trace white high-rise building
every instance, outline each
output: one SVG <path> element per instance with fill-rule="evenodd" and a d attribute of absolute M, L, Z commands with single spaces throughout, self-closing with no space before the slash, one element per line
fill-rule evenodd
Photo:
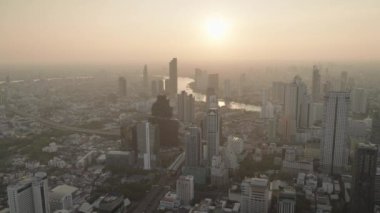
<path fill-rule="evenodd" d="M 10 213 L 50 213 L 49 199 L 48 186 L 48 182 L 46 173 L 38 172 L 33 177 L 19 182 L 13 185 L 7 186 L 8 201 Z"/>
<path fill-rule="evenodd" d="M 176 192 L 177 196 L 181 203 L 185 205 L 189 205 L 190 203 L 194 198 L 194 179 L 192 175 L 184 176 L 183 175 L 179 177 L 176 183 Z"/>
<path fill-rule="evenodd" d="M 267 213 L 269 209 L 270 203 L 270 199 L 271 195 L 269 190 L 268 187 L 268 181 L 267 179 L 255 178 L 247 178 L 242 182 L 241 187 L 241 213 Z"/>
<path fill-rule="evenodd" d="M 278 202 L 278 213 L 294 213 L 295 211 L 296 198 L 296 194 L 294 190 L 290 189 L 285 189 L 285 190 L 279 193 Z"/>
<path fill-rule="evenodd" d="M 323 134 L 322 138 L 321 147 L 321 165 L 324 172 L 332 174 L 336 174 L 339 173 L 347 166 L 349 153 L 348 134 L 348 118 L 350 97 L 349 93 L 345 92 L 330 92 L 326 97 L 325 103 L 324 124 Z"/>
<path fill-rule="evenodd" d="M 207 114 L 206 121 L 207 140 L 208 160 L 209 165 L 211 165 L 213 156 L 219 155 L 220 138 L 220 134 L 221 124 L 218 109 L 209 109 Z"/>
<path fill-rule="evenodd" d="M 351 96 L 351 109 L 353 113 L 360 114 L 366 114 L 367 112 L 367 104 L 368 106 L 367 97 L 367 93 L 365 89 L 361 88 L 356 88 L 352 91 Z"/>
<path fill-rule="evenodd" d="M 190 123 L 194 122 L 194 118 L 195 114 L 194 109 L 194 104 L 195 100 L 192 94 L 189 94 L 189 95 L 184 91 L 182 91 L 180 95 L 179 93 L 177 96 L 177 111 L 179 120 L 183 121 L 185 123 Z"/>
<path fill-rule="evenodd" d="M 200 166 L 201 162 L 202 155 L 201 154 L 201 133 L 200 128 L 196 127 L 190 127 L 189 126 L 188 131 L 185 135 L 186 150 L 185 151 L 185 165 L 188 167 L 196 167 Z"/>
<path fill-rule="evenodd" d="M 143 169 L 148 170 L 152 169 L 154 166 L 155 161 L 156 163 L 155 147 L 157 146 L 156 141 L 157 136 L 156 133 L 156 126 L 155 126 L 150 123 L 146 121 L 145 122 L 141 122 L 136 125 L 137 139 L 137 144 L 138 158 L 139 162 Z"/>

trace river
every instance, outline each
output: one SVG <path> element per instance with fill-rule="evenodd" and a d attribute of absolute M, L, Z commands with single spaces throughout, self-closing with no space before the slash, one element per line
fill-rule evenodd
<path fill-rule="evenodd" d="M 189 84 L 194 81 L 194 79 L 185 77 L 178 77 L 178 91 L 182 91 L 185 90 L 188 94 L 192 94 L 194 96 L 196 101 L 205 102 L 206 100 L 206 95 L 204 94 L 199 93 L 195 92 L 190 88 Z M 237 102 L 229 102 L 227 107 L 231 109 L 241 109 L 252 112 L 261 112 L 261 107 L 259 106 L 248 104 L 241 103 Z M 227 104 L 226 103 L 223 99 L 219 99 L 218 103 L 220 107 L 224 106 Z"/>

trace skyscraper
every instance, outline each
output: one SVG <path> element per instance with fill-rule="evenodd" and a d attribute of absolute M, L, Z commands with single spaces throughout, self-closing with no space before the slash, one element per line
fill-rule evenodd
<path fill-rule="evenodd" d="M 306 98 L 307 92 L 306 86 L 302 80 L 299 76 L 295 76 L 293 82 L 285 85 L 284 107 L 282 119 L 281 117 L 280 122 L 280 133 L 284 141 L 288 143 L 292 142 L 295 138 L 297 128 L 301 127 L 302 109 L 302 104 L 305 103 L 304 100 Z"/>
<path fill-rule="evenodd" d="M 48 194 L 48 182 L 46 173 L 42 172 L 37 172 L 33 177 L 26 180 L 22 180 L 15 184 L 7 187 L 8 199 L 9 208 L 11 213 L 50 213 L 49 199 Z"/>
<path fill-rule="evenodd" d="M 210 171 L 211 180 L 211 184 L 217 186 L 224 186 L 228 184 L 229 177 L 228 174 L 228 168 L 227 168 L 223 159 L 221 155 L 214 155 L 212 158 L 211 166 Z"/>
<path fill-rule="evenodd" d="M 377 151 L 377 145 L 371 144 L 359 143 L 356 150 L 355 155 L 355 159 L 353 162 L 353 170 L 352 197 L 352 203 L 351 212 L 353 213 L 362 212 L 371 213 L 374 211 L 375 199 L 375 185 L 376 173 Z"/>
<path fill-rule="evenodd" d="M 195 114 L 194 109 L 194 104 L 195 100 L 192 94 L 187 95 L 186 91 L 182 91 L 181 93 L 177 95 L 177 106 L 178 118 L 185 123 L 190 123 L 194 122 L 194 118 Z"/>
<path fill-rule="evenodd" d="M 207 123 L 207 129 L 206 127 L 207 133 L 207 140 L 208 160 L 208 165 L 211 166 L 213 156 L 219 155 L 220 138 L 220 134 L 221 124 L 218 109 L 209 109 L 207 113 L 206 121 Z"/>
<path fill-rule="evenodd" d="M 244 179 L 241 185 L 241 213 L 268 213 L 269 208 L 270 204 L 269 196 L 268 181 L 267 179 L 255 178 L 247 178 L 245 179 Z"/>
<path fill-rule="evenodd" d="M 201 133 L 200 128 L 194 126 L 190 127 L 189 127 L 187 132 L 185 135 L 185 141 L 186 145 L 185 154 L 185 166 L 190 167 L 196 167 L 200 166 L 201 162 L 201 150 L 202 152 L 201 145 Z"/>
<path fill-rule="evenodd" d="M 331 92 L 326 96 L 325 105 L 323 133 L 321 147 L 321 164 L 322 168 L 325 173 L 336 174 L 340 173 L 347 166 L 348 160 L 349 151 L 348 136 L 348 121 L 349 105 L 350 97 L 349 93 L 345 92 Z"/>
<path fill-rule="evenodd" d="M 169 66 L 169 74 L 168 89 L 167 93 L 168 92 L 170 96 L 173 96 L 177 94 L 178 86 L 178 79 L 177 62 L 177 58 L 174 58 L 170 61 Z"/>
<path fill-rule="evenodd" d="M 122 96 L 126 96 L 127 92 L 127 83 L 125 77 L 119 77 L 118 92 L 119 95 Z"/>
<path fill-rule="evenodd" d="M 307 90 L 305 85 L 302 80 L 299 76 L 295 76 L 293 82 L 289 84 L 286 85 L 285 90 L 285 97 L 284 112 L 285 116 L 289 117 L 291 120 L 295 120 L 296 124 L 296 128 L 300 126 L 301 111 L 301 105 L 303 102 L 303 100 L 307 94 Z"/>
<path fill-rule="evenodd" d="M 136 138 L 138 158 L 138 163 L 143 169 L 148 170 L 152 169 L 155 165 L 154 165 L 157 161 L 157 157 L 156 152 L 157 154 L 159 144 L 157 138 L 158 140 L 157 134 L 158 134 L 156 126 L 146 121 L 137 124 L 135 129 L 136 133 Z"/>
<path fill-rule="evenodd" d="M 190 203 L 194 198 L 194 180 L 193 176 L 187 175 L 189 176 L 180 176 L 177 181 L 176 184 L 176 193 L 181 203 L 185 205 L 189 205 Z"/>
<path fill-rule="evenodd" d="M 312 98 L 314 102 L 318 102 L 320 100 L 321 96 L 320 94 L 321 90 L 321 75 L 320 75 L 318 67 L 315 64 L 313 67 L 312 90 Z"/>
<path fill-rule="evenodd" d="M 286 83 L 282 82 L 273 82 L 272 85 L 272 100 L 274 103 L 284 105 L 285 100 L 285 91 Z"/>

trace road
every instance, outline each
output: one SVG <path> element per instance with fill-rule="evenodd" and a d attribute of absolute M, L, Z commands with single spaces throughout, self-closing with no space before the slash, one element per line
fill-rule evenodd
<path fill-rule="evenodd" d="M 120 131 L 111 131 L 97 130 L 81 128 L 64 125 L 50 120 L 41 118 L 16 109 L 15 108 L 7 107 L 6 109 L 9 111 L 14 113 L 20 116 L 29 118 L 39 122 L 51 128 L 67 131 L 83 133 L 88 134 L 92 134 L 106 136 L 115 136 L 120 137 Z"/>
<path fill-rule="evenodd" d="M 152 188 L 145 197 L 138 205 L 133 211 L 133 213 L 143 213 L 141 212 L 149 213 L 154 212 L 158 209 L 159 203 L 161 199 L 169 190 L 166 186 L 170 186 L 174 184 L 179 176 L 172 176 L 168 174 L 162 175 L 157 185 L 152 187 Z"/>

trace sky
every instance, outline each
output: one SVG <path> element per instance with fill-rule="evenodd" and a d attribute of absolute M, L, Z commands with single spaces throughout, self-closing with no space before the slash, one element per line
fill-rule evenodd
<path fill-rule="evenodd" d="M 168 62 L 174 56 L 183 61 L 222 61 L 226 62 L 258 60 L 290 60 L 333 61 L 337 60 L 372 61 L 380 61 L 380 0 L 319 0 L 315 1 L 295 0 L 217 0 L 64 0 L 0 0 L 0 64 L 18 64 L 113 63 L 126 63 L 130 62 L 143 63 L 162 61 Z M 213 20 L 217 20 L 223 24 L 222 32 L 217 32 L 213 36 Z"/>

